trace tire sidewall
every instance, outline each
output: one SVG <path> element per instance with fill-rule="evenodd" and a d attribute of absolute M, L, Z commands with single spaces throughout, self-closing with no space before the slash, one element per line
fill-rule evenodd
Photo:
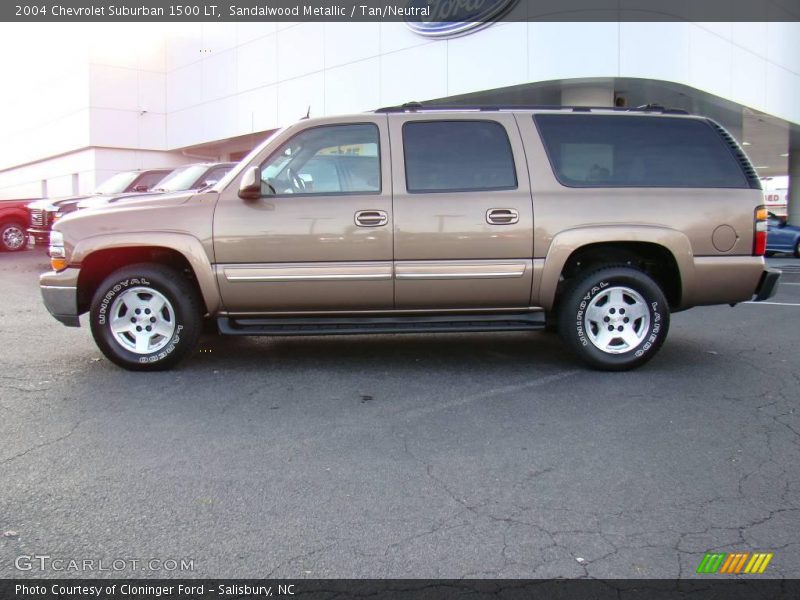
<path fill-rule="evenodd" d="M 581 280 L 568 296 L 567 305 L 561 307 L 562 316 L 561 323 L 562 335 L 568 343 L 585 360 L 595 367 L 611 370 L 622 370 L 635 367 L 649 360 L 658 350 L 666 337 L 669 326 L 669 307 L 659 287 L 645 273 L 627 268 L 611 268 L 601 270 Z M 648 330 L 644 338 L 635 348 L 620 354 L 612 354 L 602 351 L 593 344 L 585 330 L 585 312 L 594 298 L 609 287 L 627 287 L 639 293 L 645 301 L 650 317 Z"/>
<path fill-rule="evenodd" d="M 157 370 L 172 366 L 192 348 L 199 334 L 199 318 L 196 308 L 186 294 L 169 274 L 156 269 L 135 267 L 122 269 L 114 273 L 104 280 L 95 293 L 90 312 L 91 329 L 97 345 L 109 360 L 123 367 L 134 370 Z M 138 354 L 123 347 L 115 338 L 109 327 L 112 307 L 116 299 L 126 291 L 138 287 L 150 288 L 164 295 L 171 304 L 175 315 L 175 330 L 169 342 L 162 348 L 149 354 Z"/>
<path fill-rule="evenodd" d="M 12 222 L 6 222 L 0 226 L 0 249 L 7 252 L 15 252 L 23 250 L 26 246 L 25 235 L 25 228 L 18 223 Z M 5 233 L 10 228 L 16 228 L 20 230 L 22 234 L 22 244 L 17 248 L 11 248 L 5 245 Z"/>

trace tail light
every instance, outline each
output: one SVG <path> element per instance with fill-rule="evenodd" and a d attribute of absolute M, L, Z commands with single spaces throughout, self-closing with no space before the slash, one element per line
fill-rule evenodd
<path fill-rule="evenodd" d="M 753 254 L 755 256 L 762 256 L 766 253 L 767 237 L 767 220 L 768 214 L 767 207 L 762 205 L 755 209 L 754 222 L 754 231 Z"/>

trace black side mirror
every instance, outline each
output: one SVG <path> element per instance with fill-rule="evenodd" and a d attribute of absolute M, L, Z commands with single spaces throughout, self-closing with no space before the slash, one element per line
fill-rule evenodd
<path fill-rule="evenodd" d="M 239 198 L 246 200 L 254 200 L 262 197 L 261 175 L 259 167 L 255 166 L 245 170 L 241 178 L 238 192 Z"/>

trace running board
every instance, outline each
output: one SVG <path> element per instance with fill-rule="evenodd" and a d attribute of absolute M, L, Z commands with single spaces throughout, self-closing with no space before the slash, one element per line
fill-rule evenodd
<path fill-rule="evenodd" d="M 540 330 L 545 328 L 545 315 L 543 311 L 501 314 L 464 315 L 353 317 L 306 317 L 242 318 L 218 317 L 217 322 L 220 334 L 244 336 L 250 335 L 289 336 L 343 334 L 425 333 L 432 332 L 472 332 Z"/>

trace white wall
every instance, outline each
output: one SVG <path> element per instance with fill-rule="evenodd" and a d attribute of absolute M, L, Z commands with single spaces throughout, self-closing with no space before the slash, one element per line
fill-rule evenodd
<path fill-rule="evenodd" d="M 90 123 L 90 145 L 155 150 L 166 150 L 166 129 L 165 40 L 169 30 L 162 25 L 124 24 L 104 24 L 101 29 L 92 25 L 88 44 Z"/>
<path fill-rule="evenodd" d="M 0 100 L 0 169 L 87 146 L 89 139 L 89 112 L 88 55 L 86 45 L 79 42 L 74 44 L 64 43 L 63 26 L 59 29 L 51 24 L 39 24 L 34 36 L 32 28 L 6 22 L 0 26 L 0 56 L 2 56 L 3 90 Z M 47 43 L 42 40 L 54 40 Z"/>
<path fill-rule="evenodd" d="M 46 165 L 57 170 L 48 175 L 60 191 L 62 172 L 84 172 L 82 148 L 107 147 L 144 151 L 172 150 L 275 128 L 299 119 L 310 106 L 312 116 L 367 110 L 376 107 L 533 82 L 577 78 L 643 77 L 688 85 L 800 124 L 800 23 L 546 23 L 500 23 L 457 39 L 434 41 L 414 34 L 402 23 L 306 23 L 86 24 L 0 23 L 0 52 L 21 60 L 3 60 L 4 77 L 13 93 L 0 95 L 0 190 L 28 190 Z M 70 167 L 55 156 L 77 152 Z M 132 154 L 120 168 L 136 168 Z M 79 186 L 93 186 L 95 177 L 86 176 Z M 17 168 L 35 161 L 39 166 Z M 95 166 L 91 171 L 109 171 Z"/>
<path fill-rule="evenodd" d="M 638 77 L 673 81 L 714 94 L 800 124 L 800 23 L 517 23 L 497 24 L 467 36 L 443 41 L 432 41 L 412 33 L 403 23 L 305 24 L 198 24 L 166 39 L 167 146 L 178 147 L 285 125 L 303 115 L 310 104 L 313 116 L 359 111 L 387 105 L 539 81 L 571 78 Z"/>
<path fill-rule="evenodd" d="M 166 153 L 166 59 L 165 36 L 169 29 L 164 25 L 94 24 L 0 23 L 0 53 L 18 60 L 3 59 L 2 65 L 9 85 L 0 100 L 0 199 L 42 194 L 42 180 L 46 180 L 49 197 L 73 194 L 73 174 L 78 174 L 78 193 L 87 193 L 113 174 L 123 170 L 177 165 L 192 161 L 176 153 Z"/>
<path fill-rule="evenodd" d="M 42 193 L 42 181 L 46 179 L 47 183 L 48 196 L 60 196 L 72 194 L 72 175 L 78 173 L 80 183 L 94 171 L 94 155 L 93 150 L 89 149 L 67 155 L 41 161 L 23 166 L 13 170 L 0 172 L 0 199 L 11 198 L 40 197 Z"/>
<path fill-rule="evenodd" d="M 73 175 L 78 174 L 78 193 L 90 193 L 100 184 L 116 173 L 128 170 L 173 167 L 198 160 L 184 156 L 179 152 L 169 152 L 123 149 L 89 148 L 64 155 L 31 163 L 12 170 L 0 171 L 0 199 L 38 197 L 42 195 L 42 181 L 46 181 L 47 193 L 49 197 L 69 196 L 73 194 Z"/>

